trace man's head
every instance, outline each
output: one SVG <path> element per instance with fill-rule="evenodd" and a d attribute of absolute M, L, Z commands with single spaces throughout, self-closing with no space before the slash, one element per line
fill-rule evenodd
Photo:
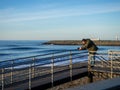
<path fill-rule="evenodd" d="M 86 44 L 86 39 L 82 39 L 82 41 L 81 41 L 83 45 Z"/>

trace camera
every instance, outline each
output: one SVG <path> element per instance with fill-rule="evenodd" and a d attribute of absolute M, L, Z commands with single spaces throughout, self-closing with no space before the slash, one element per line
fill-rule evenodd
<path fill-rule="evenodd" d="M 76 49 L 79 50 L 79 47 Z"/>

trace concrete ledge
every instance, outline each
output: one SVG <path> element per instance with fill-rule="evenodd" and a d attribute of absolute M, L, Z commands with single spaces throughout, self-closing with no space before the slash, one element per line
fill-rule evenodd
<path fill-rule="evenodd" d="M 110 79 L 97 82 L 89 84 L 82 86 L 80 86 L 72 88 L 66 89 L 67 90 L 120 90 L 120 78 L 113 78 L 115 79 Z"/>
<path fill-rule="evenodd" d="M 42 44 L 44 44 L 47 45 L 45 44 L 50 45 L 81 45 L 81 41 L 79 40 L 51 40 L 53 41 L 48 41 Z M 96 45 L 107 46 L 120 46 L 120 40 L 116 41 L 117 40 L 94 40 L 94 41 Z"/>

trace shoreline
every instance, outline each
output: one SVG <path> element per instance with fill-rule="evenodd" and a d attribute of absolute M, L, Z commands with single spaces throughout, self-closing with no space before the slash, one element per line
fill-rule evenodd
<path fill-rule="evenodd" d="M 81 40 L 50 40 L 52 41 L 48 41 L 44 43 L 42 44 L 44 45 L 81 45 Z M 94 41 L 96 45 L 103 46 L 120 46 L 120 40 L 93 40 L 93 43 Z"/>

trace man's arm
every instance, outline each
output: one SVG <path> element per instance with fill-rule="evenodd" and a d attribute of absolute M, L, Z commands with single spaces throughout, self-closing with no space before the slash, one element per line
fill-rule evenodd
<path fill-rule="evenodd" d="M 90 38 L 89 40 L 88 38 L 86 42 L 82 47 L 78 48 L 78 50 L 86 50 L 89 46 L 91 42 Z"/>

